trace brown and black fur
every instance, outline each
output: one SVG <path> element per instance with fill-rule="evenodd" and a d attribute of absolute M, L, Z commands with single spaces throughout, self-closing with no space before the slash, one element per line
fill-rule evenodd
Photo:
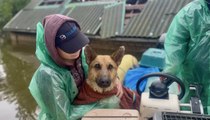
<path fill-rule="evenodd" d="M 89 46 L 86 46 L 85 51 L 87 63 L 89 66 L 88 78 L 81 88 L 79 94 L 75 100 L 77 104 L 86 104 L 100 100 L 111 96 L 116 95 L 117 91 L 116 84 L 117 86 L 117 82 L 122 83 L 116 80 L 118 80 L 119 79 L 117 74 L 117 70 L 124 55 L 125 50 L 124 46 L 119 47 L 119 49 L 112 54 L 110 55 L 97 55 L 95 51 Z M 135 109 L 139 110 L 140 98 L 140 97 L 137 93 L 137 92 L 129 90 L 129 89 L 122 86 L 123 94 L 121 98 L 120 97 L 120 102 L 119 104 L 121 108 L 126 109 Z"/>
<path fill-rule="evenodd" d="M 111 55 L 97 55 L 95 51 L 89 46 L 86 46 L 85 51 L 87 62 L 87 63 L 89 66 L 89 71 L 88 75 L 87 84 L 92 87 L 93 90 L 98 92 L 101 93 L 105 92 L 110 91 L 116 86 L 117 74 L 117 70 L 120 63 L 124 54 L 125 49 L 124 46 L 122 46 L 116 51 Z"/>

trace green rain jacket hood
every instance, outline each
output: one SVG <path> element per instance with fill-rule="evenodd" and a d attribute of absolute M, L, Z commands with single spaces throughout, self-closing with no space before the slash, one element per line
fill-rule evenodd
<path fill-rule="evenodd" d="M 37 25 L 36 38 L 36 55 L 39 60 L 41 64 L 34 74 L 30 83 L 29 88 L 32 95 L 38 104 L 40 111 L 38 118 L 40 120 L 74 120 L 80 118 L 87 112 L 94 108 L 114 108 L 118 107 L 117 104 L 119 102 L 117 97 L 112 97 L 106 100 L 85 105 L 71 105 L 74 99 L 78 93 L 78 90 L 73 78 L 69 71 L 70 70 L 65 69 L 65 65 L 61 60 L 56 51 L 55 46 L 54 39 L 57 31 L 60 25 L 66 21 L 70 21 L 75 22 L 79 28 L 79 26 L 76 21 L 68 17 L 57 14 L 47 16 L 43 21 L 43 24 L 39 22 Z M 84 52 L 84 48 L 83 47 L 81 54 L 82 67 L 85 73 L 85 78 L 87 78 L 88 66 L 86 63 L 86 60 Z"/>
<path fill-rule="evenodd" d="M 59 28 L 63 23 L 67 21 L 72 22 L 74 22 L 80 30 L 80 27 L 78 23 L 73 19 L 66 16 L 61 15 L 57 14 L 53 14 L 53 15 L 46 16 L 43 21 L 44 31 L 44 35 L 46 47 L 48 52 L 49 52 L 48 55 L 45 55 L 41 56 L 40 54 L 45 52 L 42 52 L 42 49 L 37 49 L 36 53 L 39 60 L 43 63 L 50 65 L 48 59 L 43 59 L 44 56 L 45 58 L 50 56 L 57 64 L 61 66 L 65 66 L 65 64 L 61 58 L 59 56 L 55 47 L 55 40 L 56 34 Z M 44 41 L 36 41 L 38 42 L 37 46 L 41 46 L 45 45 L 43 43 Z"/>
<path fill-rule="evenodd" d="M 183 81 L 187 90 L 184 99 L 183 97 L 183 101 L 188 103 L 191 95 L 189 89 L 190 84 L 196 83 L 202 86 L 202 90 L 200 95 L 205 112 L 206 113 L 210 114 L 210 64 L 209 66 L 210 60 L 210 11 L 208 8 L 205 0 L 194 0 L 183 8 L 179 12 L 175 17 L 171 24 L 167 33 L 166 40 L 164 45 L 167 56 L 166 57 L 166 66 L 164 70 L 166 72 L 179 76 Z"/>

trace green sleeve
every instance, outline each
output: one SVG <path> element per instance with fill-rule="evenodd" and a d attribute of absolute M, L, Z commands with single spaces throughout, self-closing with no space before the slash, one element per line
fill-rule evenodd
<path fill-rule="evenodd" d="M 69 98 L 67 96 L 64 85 L 58 76 L 57 76 L 53 73 L 49 73 L 48 71 L 42 70 L 37 76 L 36 80 L 40 94 L 42 98 L 42 102 L 44 103 L 44 106 L 40 106 L 42 110 L 44 110 L 48 119 L 57 120 L 66 120 L 70 119 L 71 115 L 72 108 L 71 105 Z"/>
<path fill-rule="evenodd" d="M 171 24 L 167 33 L 166 38 L 164 45 L 166 54 L 166 65 L 164 71 L 175 75 L 179 72 L 180 68 L 184 61 L 186 57 L 188 49 L 188 43 L 190 39 L 190 34 L 188 28 L 188 23 L 185 17 L 185 11 L 183 10 L 177 14 Z"/>

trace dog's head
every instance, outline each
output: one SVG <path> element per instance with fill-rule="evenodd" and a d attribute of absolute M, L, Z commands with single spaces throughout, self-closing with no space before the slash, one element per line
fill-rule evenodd
<path fill-rule="evenodd" d="M 111 90 L 115 87 L 116 83 L 117 75 L 117 71 L 119 64 L 120 64 L 125 51 L 125 47 L 123 46 L 122 46 L 116 51 L 111 55 L 97 55 L 97 54 L 90 46 L 86 46 L 85 51 L 87 63 L 89 65 L 89 69 L 87 83 L 88 84 L 96 91 L 101 93 L 106 92 Z"/>

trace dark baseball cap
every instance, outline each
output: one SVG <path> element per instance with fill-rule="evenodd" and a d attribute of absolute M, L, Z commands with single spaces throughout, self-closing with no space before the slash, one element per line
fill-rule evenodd
<path fill-rule="evenodd" d="M 90 42 L 89 41 L 89 40 L 87 36 L 83 34 L 80 30 L 76 25 L 75 23 L 71 22 L 66 22 L 62 24 L 58 30 L 56 35 L 55 42 L 55 47 L 58 47 L 65 52 L 70 53 L 74 53 L 81 49 L 83 47 Z"/>

